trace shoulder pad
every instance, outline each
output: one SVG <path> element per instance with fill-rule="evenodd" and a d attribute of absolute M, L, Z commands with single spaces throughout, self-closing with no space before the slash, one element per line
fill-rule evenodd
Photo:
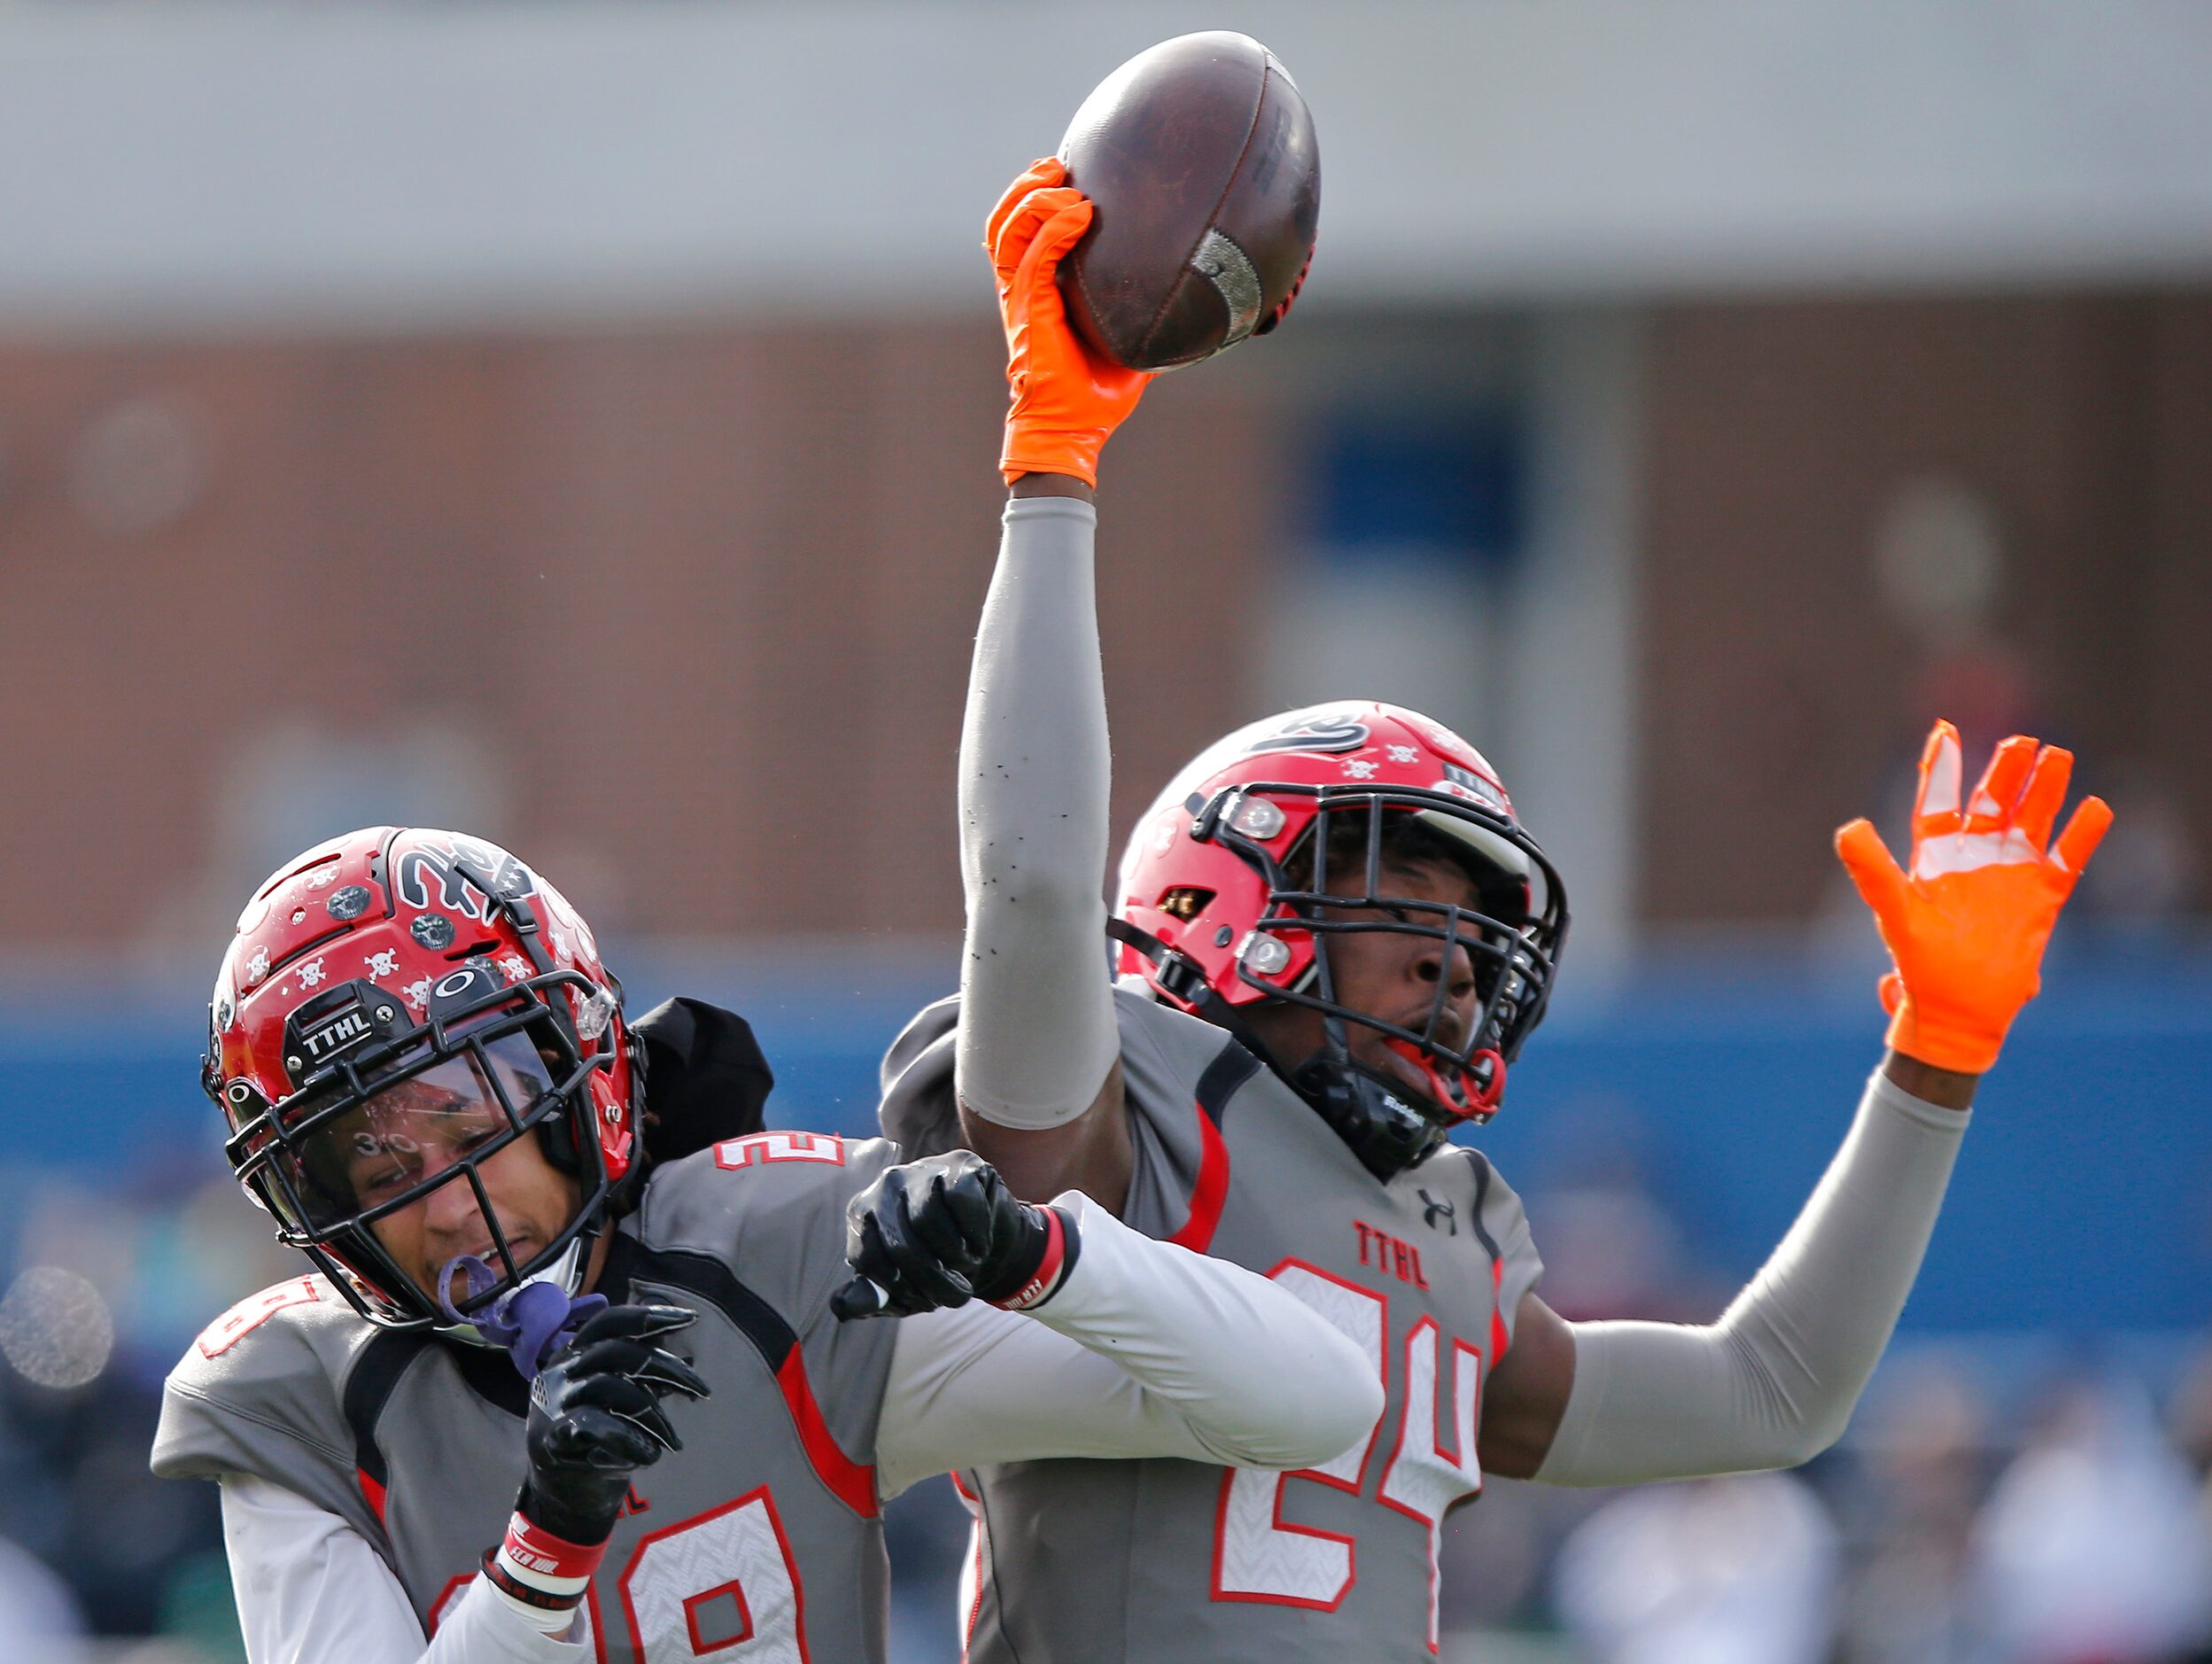
<path fill-rule="evenodd" d="M 723 1261 L 740 1281 L 777 1308 L 796 1326 L 850 1277 L 844 1260 L 846 1203 L 903 1155 L 897 1147 L 882 1139 L 854 1139 L 782 1129 L 722 1141 L 684 1159 L 651 1171 L 633 1225 L 641 1246 L 652 1252 L 705 1255 Z"/>
<path fill-rule="evenodd" d="M 885 1054 L 880 1069 L 879 1124 L 883 1133 L 914 1156 L 938 1154 L 960 1145 L 954 1088 L 954 1055 L 960 999 L 956 993 L 927 1006 L 911 1021 Z"/>
<path fill-rule="evenodd" d="M 269 1459 L 272 1439 L 305 1448 L 353 1469 L 353 1441 L 345 1424 L 339 1386 L 356 1354 L 377 1334 L 320 1274 L 289 1279 L 239 1302 L 203 1330 L 169 1375 L 152 1456 L 153 1471 L 165 1476 L 213 1475 L 233 1471 L 260 1473 L 301 1489 L 286 1462 Z"/>

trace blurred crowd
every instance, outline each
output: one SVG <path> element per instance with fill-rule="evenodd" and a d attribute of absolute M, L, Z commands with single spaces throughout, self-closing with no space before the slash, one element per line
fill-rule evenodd
<path fill-rule="evenodd" d="M 1651 1664 L 2177 1664 L 2212 1654 L 2212 1348 L 2068 1352 L 2048 1341 L 1901 1342 L 1837 1450 L 1802 1472 L 1586 1494 L 1495 1480 L 1447 1529 L 1441 1588 L 1446 1658 Z M 155 1481 L 144 1467 L 163 1375 L 201 1325 L 238 1294 L 296 1272 L 227 1177 L 178 1155 L 147 1165 L 126 1187 L 99 1194 L 49 1176 L 9 1181 L 0 1336 L 0 1660 L 204 1664 L 241 1659 L 213 1487 Z M 1693 1263 L 1675 1221 L 1624 1161 L 1531 1197 L 1551 1250 L 1546 1290 L 1565 1313 L 1688 1319 L 1711 1315 L 1729 1291 Z M 928 1484 L 890 1511 L 898 1664 L 950 1664 L 959 1654 L 951 1616 L 966 1521 L 947 1485 Z"/>

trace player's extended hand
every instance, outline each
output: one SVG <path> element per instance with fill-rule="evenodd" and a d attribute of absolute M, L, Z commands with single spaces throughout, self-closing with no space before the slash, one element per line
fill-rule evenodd
<path fill-rule="evenodd" d="M 656 1462 L 663 1451 L 682 1446 L 659 1401 L 671 1391 L 697 1400 L 710 1395 L 707 1385 L 687 1362 L 660 1343 L 663 1338 L 692 1324 L 696 1315 L 676 1306 L 620 1305 L 596 1313 L 534 1378 L 524 1435 L 530 1468 L 517 1510 L 547 1531 L 571 1543 L 602 1542 L 611 1529 L 635 1470 Z"/>
<path fill-rule="evenodd" d="M 1054 1210 L 1021 1202 L 1008 1189 L 995 1169 L 972 1152 L 960 1150 L 890 1167 L 847 1204 L 847 1258 L 856 1275 L 833 1299 L 833 1312 L 843 1319 L 881 1315 L 904 1316 L 981 1299 L 1013 1303 L 1041 1279 L 1059 1275 L 1063 1237 L 1072 1240 Z"/>
<path fill-rule="evenodd" d="M 2017 1011 L 2038 992 L 2040 960 L 2060 911 L 2113 818 L 2109 806 L 2094 796 L 2082 800 L 2054 844 L 2050 834 L 2066 795 L 2073 758 L 2069 752 L 2018 735 L 1999 743 L 1970 799 L 1961 806 L 1962 760 L 1960 735 L 1950 722 L 1938 721 L 1924 749 L 1913 817 L 1909 872 L 1901 871 L 1869 821 L 1857 819 L 1836 833 L 1836 851 L 1875 919 L 1896 968 L 1882 979 L 1882 998 L 1892 1018 L 1887 1041 L 1892 1050 L 1940 1069 L 1978 1075 L 1992 1066 Z"/>
<path fill-rule="evenodd" d="M 1136 406 L 1152 374 L 1124 369 L 1093 354 L 1069 325 L 1057 279 L 1059 265 L 1091 223 L 1092 204 L 1065 183 L 1066 167 L 1054 157 L 1036 162 L 1012 183 L 987 221 L 983 245 L 992 262 L 1007 346 L 1011 400 L 1000 467 L 1008 484 L 1025 473 L 1066 474 L 1096 486 L 1098 458 L 1106 440 Z"/>

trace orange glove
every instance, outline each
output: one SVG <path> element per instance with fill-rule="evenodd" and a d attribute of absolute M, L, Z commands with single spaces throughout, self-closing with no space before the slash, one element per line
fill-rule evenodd
<path fill-rule="evenodd" d="M 1000 464 L 1008 484 L 1027 472 L 1067 474 L 1096 486 L 1098 455 L 1106 440 L 1137 404 L 1152 373 L 1126 370 L 1093 354 L 1069 325 L 1056 279 L 1059 263 L 1090 225 L 1092 204 L 1063 183 L 1067 169 L 1055 157 L 1036 161 L 1012 184 L 987 221 L 984 245 L 993 265 L 1007 345 L 1011 402 Z"/>
<path fill-rule="evenodd" d="M 2061 909 L 2113 818 L 2108 805 L 2093 796 L 2082 801 L 2048 854 L 2045 848 L 2068 788 L 2072 754 L 2016 735 L 1999 745 L 1980 783 L 1961 814 L 1962 758 L 1959 734 L 1948 721 L 1938 721 L 1923 750 L 1913 825 L 1910 876 L 1901 871 L 1868 820 L 1855 820 L 1836 833 L 1836 851 L 1874 918 L 1897 968 L 1882 978 L 1882 1000 L 1892 1017 L 1887 1041 L 1892 1050 L 1940 1069 L 1978 1075 L 1991 1067 L 2016 1013 L 2039 991 L 2039 962 Z"/>

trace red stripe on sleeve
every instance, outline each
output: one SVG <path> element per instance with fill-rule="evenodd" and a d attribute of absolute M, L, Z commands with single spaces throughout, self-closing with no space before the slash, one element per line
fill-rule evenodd
<path fill-rule="evenodd" d="M 794 1343 L 778 1373 L 779 1384 L 811 1465 L 830 1491 L 862 1517 L 876 1517 L 880 1509 L 873 1466 L 855 1462 L 841 1450 L 829 1430 L 808 1381 L 800 1347 Z"/>
<path fill-rule="evenodd" d="M 357 1477 L 361 1492 L 380 1528 L 384 1526 L 385 1517 L 386 1488 L 370 1476 L 367 1471 L 357 1467 Z"/>
<path fill-rule="evenodd" d="M 1494 1304 L 1490 1332 L 1490 1366 L 1494 1368 L 1503 1357 L 1510 1342 L 1508 1328 L 1499 1302 L 1502 1291 L 1502 1259 L 1493 1259 Z"/>
<path fill-rule="evenodd" d="M 1202 1106 L 1196 1108 L 1200 1136 L 1200 1156 L 1198 1174 L 1193 1186 L 1189 1216 L 1184 1226 L 1166 1240 L 1171 1243 L 1201 1253 L 1207 1251 L 1222 1211 L 1229 1178 L 1229 1159 L 1224 1141 L 1213 1118 Z"/>

